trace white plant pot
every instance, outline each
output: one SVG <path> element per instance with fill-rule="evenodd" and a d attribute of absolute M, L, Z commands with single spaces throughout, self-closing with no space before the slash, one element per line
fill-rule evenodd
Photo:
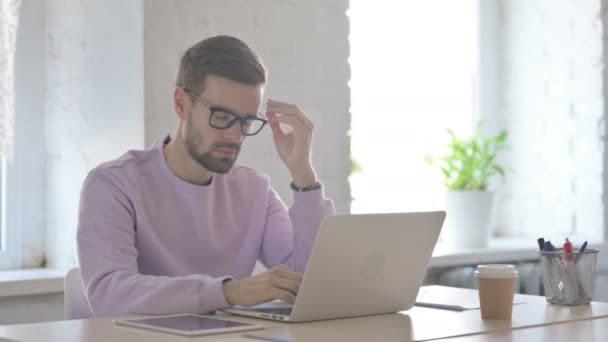
<path fill-rule="evenodd" d="M 448 191 L 446 194 L 446 220 L 441 234 L 443 242 L 452 247 L 457 248 L 483 247 L 487 246 L 490 235 L 494 212 L 494 203 L 495 193 L 490 191 Z"/>

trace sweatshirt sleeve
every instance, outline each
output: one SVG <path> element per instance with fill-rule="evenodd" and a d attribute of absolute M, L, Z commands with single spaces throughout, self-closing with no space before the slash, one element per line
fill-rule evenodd
<path fill-rule="evenodd" d="M 325 197 L 323 188 L 316 190 L 303 192 L 293 191 L 294 202 L 288 210 L 275 191 L 269 186 L 267 196 L 267 211 L 266 224 L 262 247 L 260 260 L 267 268 L 282 264 L 299 273 L 304 273 L 322 219 L 326 216 L 336 214 L 333 202 Z"/>
<path fill-rule="evenodd" d="M 223 282 L 230 277 L 216 278 L 200 274 L 177 277 L 143 275 L 139 273 L 137 264 L 138 252 L 135 245 L 136 237 L 136 214 L 129 198 L 119 182 L 105 170 L 95 170 L 85 180 L 81 194 L 77 234 L 78 254 L 87 300 L 95 317 L 137 314 L 206 313 L 229 305 L 223 295 Z"/>

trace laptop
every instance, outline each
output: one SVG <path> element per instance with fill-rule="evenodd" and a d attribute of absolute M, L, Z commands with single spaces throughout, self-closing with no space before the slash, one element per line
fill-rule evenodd
<path fill-rule="evenodd" d="M 393 313 L 410 309 L 414 304 L 425 274 L 446 215 L 443 211 L 430 212 L 345 215 L 326 216 L 321 223 L 296 300 L 293 306 L 281 301 L 274 301 L 250 307 L 237 306 L 220 310 L 226 313 L 289 322 L 300 322 L 371 315 Z"/>

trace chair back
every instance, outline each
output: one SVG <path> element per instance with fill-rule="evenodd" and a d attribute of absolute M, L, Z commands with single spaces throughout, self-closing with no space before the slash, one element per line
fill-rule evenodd
<path fill-rule="evenodd" d="M 94 317 L 89 305 L 86 299 L 85 290 L 80 270 L 80 268 L 73 268 L 66 274 L 64 285 L 64 319 L 68 320 L 77 319 L 88 319 Z"/>

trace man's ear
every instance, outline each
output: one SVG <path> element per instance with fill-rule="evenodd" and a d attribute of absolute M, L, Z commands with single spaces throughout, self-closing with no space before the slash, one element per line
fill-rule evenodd
<path fill-rule="evenodd" d="M 181 120 L 185 120 L 186 116 L 186 107 L 187 95 L 183 88 L 181 87 L 176 87 L 174 91 L 173 102 L 174 100 L 174 109 L 177 115 Z"/>

